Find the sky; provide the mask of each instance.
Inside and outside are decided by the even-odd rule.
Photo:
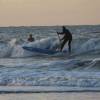
[[[91,25],[100,24],[100,0],[0,0],[0,26],[36,26],[59,25]]]

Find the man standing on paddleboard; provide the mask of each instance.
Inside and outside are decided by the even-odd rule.
[[[62,27],[62,32],[57,32],[58,36],[60,33],[60,35],[64,35],[64,36],[61,40],[61,44],[60,51],[62,51],[66,43],[68,42],[68,50],[70,54],[71,52],[71,48],[72,36],[71,32],[67,29],[66,30],[65,26]]]

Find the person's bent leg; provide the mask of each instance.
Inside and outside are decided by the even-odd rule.
[[[69,40],[68,43],[68,48],[69,46],[68,50],[69,48],[69,53],[71,53],[71,41],[73,40]]]

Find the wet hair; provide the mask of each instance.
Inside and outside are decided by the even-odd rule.
[[[66,27],[64,26],[62,26],[64,32],[66,29]]]
[[[65,26],[62,26],[62,28],[65,28]]]
[[[32,36],[32,34],[29,34],[29,36]]]

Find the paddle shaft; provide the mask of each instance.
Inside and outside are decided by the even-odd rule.
[[[58,38],[61,43],[61,41],[60,37],[57,31]]]
[[[57,31],[58,38],[60,43],[60,49],[61,47],[61,40],[59,35]]]

